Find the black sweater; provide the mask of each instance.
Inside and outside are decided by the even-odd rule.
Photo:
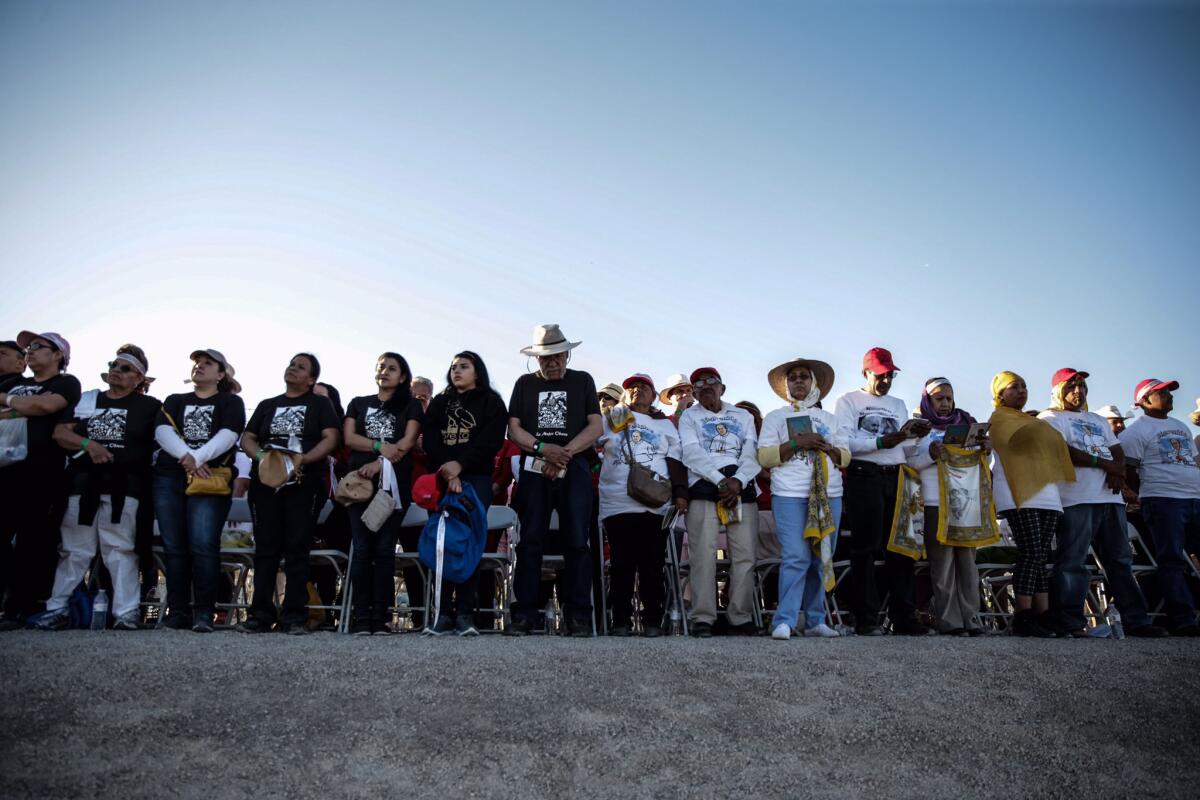
[[[461,395],[452,386],[447,391],[435,396],[427,409],[422,430],[424,447],[431,470],[449,461],[459,461],[464,474],[492,474],[496,455],[502,446],[507,428],[508,413],[504,402],[493,389],[476,389]]]

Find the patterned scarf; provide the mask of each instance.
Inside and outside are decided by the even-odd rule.
[[[803,536],[810,541],[814,554],[820,557],[824,587],[828,591],[832,590],[836,582],[832,562],[831,536],[837,531],[828,494],[828,475],[827,458],[824,453],[817,453],[812,474],[812,482],[808,499],[807,514]]]

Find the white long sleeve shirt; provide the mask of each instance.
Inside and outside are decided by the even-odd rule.
[[[730,465],[738,465],[734,475],[744,487],[750,485],[761,469],[757,459],[757,435],[752,416],[745,410],[723,402],[720,411],[712,412],[697,403],[685,411],[680,417],[679,430],[684,465],[688,468],[688,485],[693,486],[702,479],[719,485],[726,477],[720,470]]]
[[[876,396],[861,389],[845,393],[835,403],[835,413],[849,430],[849,449],[854,459],[886,466],[899,465],[906,461],[904,442],[892,448],[879,448],[878,438],[899,431],[908,418],[908,412],[904,402],[890,395]]]

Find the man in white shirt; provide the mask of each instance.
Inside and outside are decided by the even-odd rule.
[[[1127,535],[1127,521],[1122,491],[1125,484],[1125,459],[1122,449],[1105,418],[1087,411],[1088,373],[1064,367],[1053,374],[1051,407],[1037,415],[1063,434],[1076,475],[1076,481],[1058,486],[1064,513],[1058,529],[1050,599],[1054,622],[1062,635],[1086,636],[1084,606],[1090,579],[1086,563],[1089,548],[1093,548],[1103,569],[1107,586],[1114,596],[1128,635],[1155,638],[1165,635],[1165,630],[1150,623],[1146,601],[1131,571],[1132,556]]]
[[[1196,621],[1194,598],[1187,585],[1186,576],[1192,570],[1188,554],[1200,541],[1200,472],[1196,448],[1189,429],[1180,421],[1168,416],[1173,407],[1173,392],[1179,388],[1179,383],[1151,378],[1140,382],[1135,389],[1134,401],[1145,413],[1129,424],[1118,439],[1126,457],[1127,478],[1132,487],[1138,489],[1142,514],[1151,534],[1158,562],[1158,575],[1166,606],[1168,628],[1172,635],[1199,636],[1200,628]]]
[[[916,619],[913,559],[885,550],[896,502],[899,465],[907,460],[902,445],[907,436],[899,430],[909,417],[904,402],[889,395],[894,375],[900,370],[894,365],[891,353],[883,348],[871,348],[863,358],[864,388],[846,393],[836,400],[835,414],[849,430],[849,448],[852,458],[847,469],[844,492],[844,527],[850,532],[850,553],[856,632],[860,635],[880,635],[879,616],[880,607],[875,571],[875,559],[883,557],[890,593],[889,612],[893,633],[908,635],[925,635],[930,631]],[[927,422],[911,431],[914,437],[924,436],[931,429]]]
[[[758,522],[754,479],[761,469],[757,460],[757,433],[750,413],[720,399],[726,390],[718,370],[703,366],[690,375],[697,403],[684,411],[679,422],[683,462],[688,470],[689,501],[687,523],[692,604],[690,619],[692,634],[705,639],[711,635],[716,618],[716,566],[717,536],[724,520],[731,560],[727,617],[731,634],[752,635],[759,633],[753,622],[753,569]]]

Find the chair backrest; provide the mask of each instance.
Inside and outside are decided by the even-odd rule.
[[[410,504],[401,523],[401,527],[407,528],[412,527],[419,527],[423,528],[429,518],[428,511],[415,504]]]
[[[515,510],[508,506],[500,505],[491,505],[488,510],[488,530],[505,530],[516,525],[518,520]]]

